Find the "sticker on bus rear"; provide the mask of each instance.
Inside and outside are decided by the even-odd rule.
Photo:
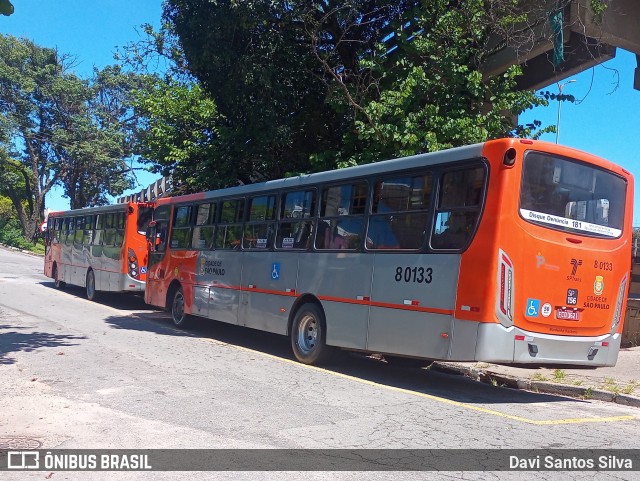
[[[569,228],[581,231],[612,237],[619,237],[623,231],[608,226],[593,224],[588,222],[571,219],[565,217],[538,212],[525,209],[520,209],[520,214],[526,219],[536,222],[562,227]]]
[[[540,311],[540,300],[536,299],[532,299],[530,297],[527,301],[527,306],[525,315],[528,317],[538,317],[538,315]]]

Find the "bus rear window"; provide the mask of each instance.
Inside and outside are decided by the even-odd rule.
[[[615,238],[621,235],[623,226],[626,189],[626,181],[614,174],[580,162],[543,153],[531,151],[525,155],[520,196],[520,214],[527,221],[566,231],[606,238]]]

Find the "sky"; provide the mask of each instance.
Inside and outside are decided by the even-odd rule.
[[[0,17],[0,33],[27,38],[44,47],[57,48],[60,53],[76,57],[76,73],[82,77],[90,77],[94,66],[101,68],[114,63],[113,54],[120,47],[139,39],[140,24],[149,23],[159,27],[161,12],[161,0],[12,0],[16,11],[11,17]],[[635,55],[617,48],[616,58],[561,81],[576,80],[564,86],[564,93],[575,96],[577,103],[563,103],[561,111],[559,143],[603,157],[627,169],[640,182],[640,91],[633,89],[633,78],[636,65]],[[553,102],[547,107],[525,112],[520,117],[520,123],[526,123],[538,118],[545,125],[556,125],[558,111],[557,102]],[[63,198],[59,189],[47,197],[47,206],[54,210],[69,209],[69,200]],[[148,173],[138,173],[138,184],[132,192],[141,190],[158,177]],[[635,195],[634,226],[640,226],[640,191]],[[558,93],[558,85],[554,83],[542,90]],[[541,139],[555,142],[556,134],[546,134]]]

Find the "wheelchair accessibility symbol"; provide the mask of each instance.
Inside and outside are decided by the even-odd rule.
[[[524,314],[528,317],[538,317],[538,315],[540,311],[540,300],[536,299],[528,299],[527,301],[526,314]]]
[[[279,280],[280,274],[280,264],[278,263],[273,263],[272,265],[271,276],[272,280]]]

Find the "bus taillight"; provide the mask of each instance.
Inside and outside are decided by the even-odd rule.
[[[627,291],[627,276],[626,273],[620,285],[617,299],[611,327],[611,333],[615,333],[621,320],[622,314],[622,307]]]
[[[139,272],[138,261],[137,257],[132,249],[128,249],[127,265],[128,271],[129,276],[138,280],[139,276]]]
[[[501,324],[507,327],[513,326],[513,263],[503,250],[499,248],[498,276],[497,274],[498,292],[496,307],[496,314]]]

